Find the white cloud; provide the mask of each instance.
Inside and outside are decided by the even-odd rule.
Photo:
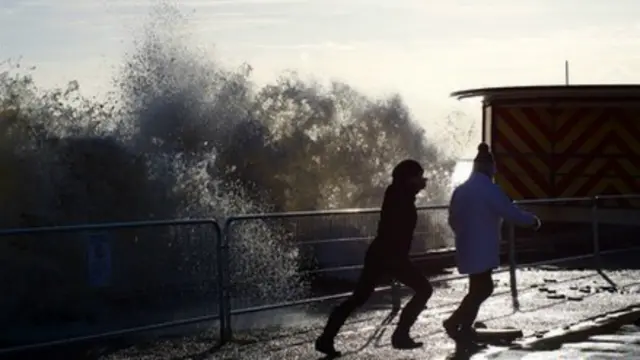
[[[563,31],[546,38],[526,38],[470,39],[448,44],[434,44],[429,41],[397,44],[377,42],[363,43],[327,43],[280,45],[256,45],[260,52],[253,52],[248,61],[253,64],[259,78],[266,80],[278,72],[288,68],[298,69],[302,74],[314,74],[323,78],[335,78],[344,80],[370,92],[380,94],[398,90],[406,97],[419,116],[428,117],[435,112],[440,114],[456,104],[449,96],[452,91],[470,88],[491,86],[561,84],[564,80],[564,59],[569,60],[571,65],[571,82],[576,83],[621,83],[640,82],[640,30],[631,27],[623,28],[600,28]],[[630,35],[623,38],[617,36],[621,33]]]
[[[340,43],[329,41],[327,42],[300,44],[274,44],[244,43],[242,45],[257,49],[276,50],[309,51],[352,51],[367,43]]]
[[[472,87],[556,83],[563,82],[564,59],[571,61],[571,81],[585,83],[640,81],[640,25],[611,15],[595,17],[596,10],[605,13],[605,1],[595,1],[573,10],[571,17],[563,18],[573,0],[545,0],[533,1],[491,0],[479,1],[465,0],[246,0],[174,0],[182,10],[196,9],[195,13],[185,12],[194,45],[216,44],[216,51],[233,65],[246,61],[253,65],[258,82],[271,80],[279,71],[291,68],[323,78],[341,79],[369,92],[379,94],[400,91],[420,116],[443,112],[457,102],[447,97],[451,91]],[[139,32],[123,28],[138,29],[149,17],[149,8],[156,1],[138,0],[55,0],[25,1],[13,2],[13,9],[47,5],[56,9],[56,16],[40,14],[42,21],[54,22],[60,26],[59,38],[99,29],[101,36],[119,37],[129,42]],[[86,59],[69,57],[68,62],[51,63],[42,58],[39,73],[51,84],[77,78],[87,86],[104,82],[112,75],[110,67],[90,59],[95,53]],[[120,62],[120,49],[107,47],[105,38],[95,36],[85,43],[59,43],[60,51],[72,54],[79,48],[96,48],[105,53],[111,62]],[[35,43],[27,45],[42,48],[53,42],[46,31],[40,31]],[[525,22],[531,29],[515,29],[502,25],[504,21]],[[18,55],[26,45],[18,43],[14,49]],[[548,22],[556,23],[553,28],[544,25]],[[38,21],[35,14],[29,21]]]
[[[243,15],[237,16],[230,16],[218,15],[213,17],[203,17],[196,20],[189,21],[189,28],[191,28],[198,33],[212,31],[240,29],[247,29],[250,27],[268,25],[283,24],[288,23],[286,19],[275,17],[270,17],[248,16]]]
[[[476,1],[452,0],[445,1],[441,0],[402,0],[390,1],[382,0],[374,5],[386,9],[416,10],[429,13],[432,16],[439,16],[466,17],[470,16],[479,17],[499,17],[509,15],[534,15],[545,10],[545,7],[538,2],[531,1],[491,0]],[[362,0],[363,5],[368,2]]]
[[[303,4],[307,4],[318,0],[221,0],[199,1],[190,1],[188,0],[183,3],[185,6],[189,6],[208,7],[206,6],[215,7],[233,5],[233,6],[242,5],[282,5]]]
[[[83,9],[105,7],[116,8],[121,10],[125,10],[135,8],[149,8],[155,5],[160,5],[164,3],[177,6],[181,8],[192,8],[205,9],[210,8],[233,7],[248,5],[256,6],[263,5],[271,6],[276,5],[288,5],[309,3],[312,0],[163,0],[67,0],[42,0],[26,1],[41,4],[46,4],[67,10],[70,9]]]
[[[73,63],[71,69],[68,62],[58,61],[45,61],[35,62],[27,61],[25,65],[35,66],[33,73],[37,84],[46,88],[63,87],[70,81],[77,80],[79,81],[81,92],[90,96],[98,94],[102,94],[111,89],[111,81],[114,75],[113,70],[117,67],[117,62],[115,59],[99,56],[84,58]]]

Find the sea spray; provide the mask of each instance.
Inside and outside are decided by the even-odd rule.
[[[186,19],[173,5],[162,3],[152,8],[149,18],[133,36],[133,49],[127,54],[114,78],[114,91],[101,100],[83,98],[80,84],[73,82],[61,89],[39,89],[24,72],[9,69],[0,79],[3,125],[0,134],[0,168],[6,176],[0,177],[1,221],[5,227],[19,227],[177,218],[217,218],[222,224],[229,215],[280,210],[379,205],[390,167],[402,157],[416,157],[424,163],[432,182],[423,202],[439,202],[444,197],[441,186],[447,180],[450,161],[425,138],[399,97],[379,100],[366,98],[345,84],[336,83],[326,90],[290,76],[258,89],[250,80],[251,68],[245,65],[234,71],[223,68],[190,40]],[[216,312],[218,267],[215,232],[204,226],[107,231],[113,260],[110,287],[96,289],[88,287],[87,244],[96,234],[82,233],[11,237],[1,245],[6,274],[25,274],[26,282],[8,275],[0,279],[4,291],[16,295],[1,304],[6,325],[16,321],[55,323],[89,320],[100,323],[138,317],[142,311],[157,314],[204,303]],[[317,220],[314,227],[299,220],[254,220],[236,223],[229,234],[232,307],[237,308],[297,299],[308,295],[307,277],[298,270],[314,268],[319,260],[296,244],[304,237],[367,237],[375,228],[375,215],[365,220],[341,218],[342,226],[334,228],[329,219]],[[447,242],[440,232],[445,223],[438,217],[435,226],[425,225],[424,243],[431,249]],[[428,224],[433,217],[426,213],[423,220]],[[138,319],[143,324],[156,319]],[[270,126],[270,120],[282,126]]]

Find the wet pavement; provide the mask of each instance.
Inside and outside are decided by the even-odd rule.
[[[495,274],[496,294],[486,302],[481,311],[478,319],[491,328],[515,327],[523,330],[524,340],[534,338],[543,332],[567,326],[595,316],[640,303],[640,270],[610,270],[605,273],[619,288],[615,291],[609,288],[610,284],[594,270],[558,270],[548,267],[540,267],[519,270],[517,274],[520,304],[520,311],[513,311],[507,273]],[[252,326],[253,331],[236,331],[235,341],[218,349],[212,349],[213,333],[204,333],[188,338],[178,338],[156,341],[145,346],[134,346],[101,356],[105,359],[239,359],[321,359],[320,355],[313,350],[313,343],[325,321],[327,315],[318,309],[298,308],[234,318],[236,325]],[[454,344],[442,331],[441,323],[455,308],[466,292],[467,280],[456,280],[437,288],[432,299],[411,332],[416,339],[425,342],[425,348],[407,351],[399,351],[391,348],[389,338],[398,316],[391,316],[388,306],[373,305],[357,314],[345,326],[336,340],[336,346],[345,353],[342,359],[444,359],[454,354]],[[555,358],[572,358],[576,351],[583,353],[584,349],[567,347],[567,355],[563,357],[556,352],[536,352],[517,350],[506,351],[500,347],[490,347],[486,353],[474,355],[474,359],[516,359],[541,354]],[[271,327],[276,322],[279,326],[277,330]]]
[[[633,325],[624,325],[617,331],[611,334],[595,335],[590,337],[583,341],[563,344],[559,349],[547,351],[535,351],[509,350],[483,356],[474,356],[472,360],[480,359],[503,360],[531,360],[564,359],[640,359],[640,327]]]
[[[520,309],[514,310],[510,290],[508,272],[494,274],[495,294],[483,305],[478,318],[490,328],[520,328],[525,336],[511,344],[511,349],[501,346],[491,346],[487,351],[474,355],[471,359],[624,359],[635,358],[640,342],[640,334],[635,326],[624,326],[615,336],[609,335],[618,331],[617,327],[603,328],[607,321],[618,319],[618,326],[632,323],[640,317],[640,270],[628,269],[636,266],[639,251],[624,254],[625,260],[612,257],[605,259],[604,277],[595,270],[568,270],[568,264],[563,264],[564,268],[545,266],[523,268],[517,271],[517,277]],[[205,324],[183,328],[144,334],[123,341],[95,344],[88,347],[69,347],[58,354],[18,354],[17,358],[60,359],[167,359],[178,360],[323,359],[321,355],[314,351],[313,344],[326,320],[328,310],[335,306],[336,301],[312,306],[289,308],[234,317],[234,341],[220,348],[216,347],[218,330]],[[454,352],[454,343],[444,334],[441,324],[453,311],[467,291],[467,279],[437,283],[433,296],[412,330],[413,337],[426,344],[423,348],[407,351],[394,350],[390,345],[390,335],[399,316],[390,314],[390,299],[388,293],[379,294],[349,320],[336,340],[336,347],[345,353],[342,359],[402,359],[448,359]],[[579,334],[579,338],[562,335],[567,332]],[[610,281],[618,286],[614,290]],[[404,301],[409,300],[407,291]]]

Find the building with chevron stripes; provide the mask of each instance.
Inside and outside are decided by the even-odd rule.
[[[640,194],[640,85],[561,85],[488,88],[458,91],[451,95],[459,98],[482,97],[482,139],[491,146],[497,166],[496,181],[513,200],[541,200],[539,204],[530,205],[546,224],[569,226],[587,225],[593,221],[593,200],[557,202],[558,199],[631,194]],[[640,218],[640,200],[621,198],[599,202],[598,223],[621,226],[637,225]],[[553,204],[541,201],[550,198],[557,199]]]

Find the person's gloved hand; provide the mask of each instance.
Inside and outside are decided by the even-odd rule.
[[[533,223],[532,228],[535,232],[536,231],[540,228],[542,224],[540,219],[536,216],[534,216],[535,220],[534,225]]]

